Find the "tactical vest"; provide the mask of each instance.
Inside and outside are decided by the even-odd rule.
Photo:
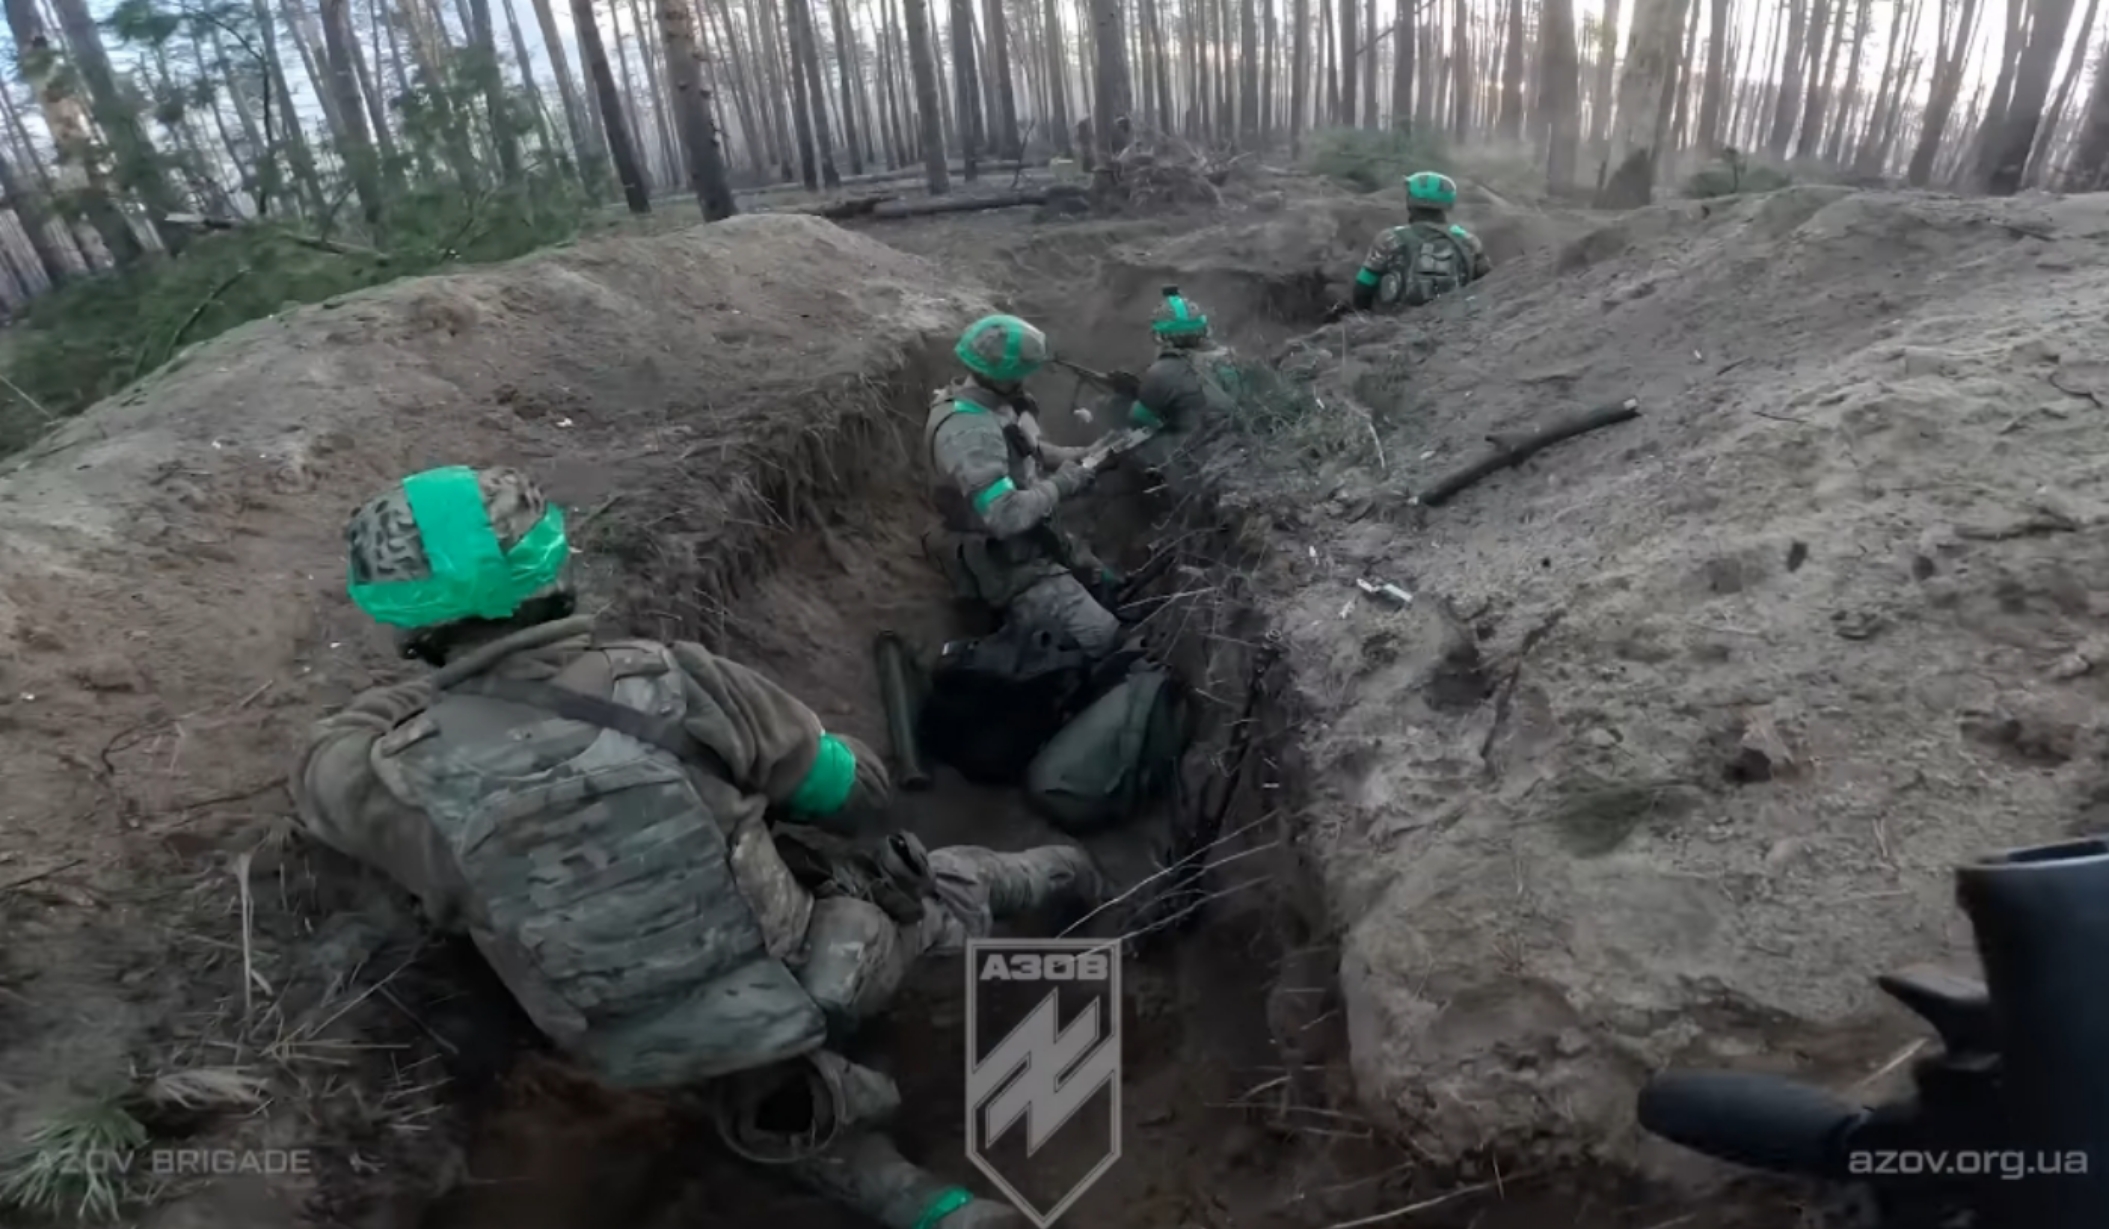
[[[426,814],[455,858],[471,898],[471,929],[487,959],[543,1031],[617,1087],[666,1087],[760,1066],[809,1051],[824,1040],[824,1015],[781,958],[738,880],[726,836],[686,767],[670,753],[619,732],[504,700],[444,689],[427,710],[376,742],[372,762],[387,788]],[[612,666],[613,702],[657,717],[678,719],[685,709],[680,670],[665,647],[646,641],[595,645]]]
[[[1418,306],[1464,286],[1472,277],[1473,257],[1459,227],[1446,227],[1430,222],[1418,222],[1394,229],[1395,252],[1377,287],[1377,301],[1385,307]]]
[[[950,580],[958,595],[1000,608],[1037,581],[1066,570],[1051,550],[1052,534],[1000,539],[987,534],[971,503],[971,494],[959,490],[936,460],[935,448],[938,431],[956,415],[974,411],[959,408],[961,401],[987,414],[1002,416],[1007,404],[1000,394],[964,379],[935,391],[928,411],[923,439],[923,458],[931,473],[933,500],[945,532],[941,541],[926,542],[926,548]],[[1037,460],[1025,450],[1024,430],[1014,419],[1004,424],[1012,484],[1025,488],[1039,480]]]

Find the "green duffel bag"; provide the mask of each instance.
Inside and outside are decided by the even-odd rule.
[[[1026,793],[1032,807],[1066,832],[1079,835],[1129,820],[1147,803],[1163,796],[1177,780],[1179,763],[1190,737],[1185,691],[1169,673],[1155,665],[1140,665],[1066,724],[1033,758],[1026,775]]]

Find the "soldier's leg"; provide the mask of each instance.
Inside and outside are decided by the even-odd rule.
[[[797,1183],[890,1229],[992,1229],[1023,1224],[1015,1210],[1003,1203],[979,1199],[906,1160],[880,1129],[899,1107],[899,1090],[886,1075],[824,1051],[721,1081],[711,1091],[721,1136],[734,1153],[772,1167]]]
[[[936,900],[916,938],[921,951],[956,951],[968,939],[988,936],[994,922],[1052,907],[1089,908],[1099,903],[1104,891],[1104,878],[1081,846],[1053,845],[1009,853],[965,845],[934,849],[928,856]]]
[[[1038,582],[1013,599],[1005,613],[1007,618],[1020,621],[1030,626],[1066,634],[1088,655],[1098,657],[1110,653],[1119,645],[1124,630],[1118,619],[1095,599],[1075,577],[1065,573]]]

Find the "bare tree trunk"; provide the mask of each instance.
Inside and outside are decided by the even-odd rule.
[[[1310,0],[1293,0],[1290,105],[1289,126],[1292,156],[1300,156],[1302,132],[1309,109],[1309,89],[1311,34],[1309,11]]]
[[[1595,201],[1599,208],[1636,208],[1649,204],[1658,164],[1658,152],[1668,127],[1672,101],[1666,89],[1673,77],[1683,26],[1683,0],[1637,0],[1619,95],[1606,177]]]
[[[1614,97],[1617,41],[1616,34],[1621,8],[1621,0],[1605,0],[1604,16],[1598,28],[1599,38],[1596,50],[1595,82],[1593,94],[1597,101],[1591,120],[1589,140],[1592,146],[1602,146],[1609,138],[1610,124],[1616,101]]]
[[[1887,50],[1874,104],[1866,131],[1854,153],[1853,168],[1859,174],[1874,174],[1879,168],[1878,155],[1884,133],[1888,127],[1891,96],[1903,73],[1903,65],[1898,58],[1901,35],[1907,23],[1900,1],[1898,10],[1892,14]],[[1916,9],[1923,7],[1923,0],[1913,0]]]
[[[1910,162],[1907,181],[1914,187],[1924,187],[1929,181],[1945,130],[1961,87],[1963,65],[1975,29],[1978,0],[1960,0],[1961,14],[1952,31],[1946,19],[1951,6],[1948,0],[1942,0],[1942,19],[1930,92],[1923,116],[1918,142]]]
[[[869,130],[868,116],[861,126],[856,108],[863,95],[862,73],[856,59],[856,47],[844,0],[827,0],[836,45],[835,49],[840,87],[844,140],[848,153],[853,175],[863,175],[865,159],[860,144],[860,128]]]
[[[1361,30],[1364,62],[1361,67],[1361,99],[1359,115],[1362,126],[1366,128],[1380,127],[1378,108],[1378,70],[1381,35],[1376,24],[1376,0],[1364,0]]]
[[[830,188],[840,186],[840,176],[833,157],[834,148],[826,97],[824,72],[819,58],[808,0],[784,0],[793,17],[792,34],[795,53],[803,63],[803,73],[809,95],[815,145],[823,186]]]
[[[550,0],[531,0],[544,51],[548,54],[583,181],[593,197],[598,200],[606,171],[601,136],[591,125],[578,96],[577,87],[572,77],[564,41],[558,32]]]
[[[2098,68],[2094,77],[2087,106],[2074,146],[2074,151],[2065,169],[2063,186],[2067,191],[2084,192],[2109,188],[2109,73]]]
[[[598,97],[611,161],[624,193],[628,209],[635,214],[650,213],[650,199],[630,127],[592,8],[592,0],[571,0],[571,10],[582,57],[585,61],[591,83]]]
[[[2060,127],[2064,122],[2074,85],[2083,67],[2086,50],[2098,10],[2098,0],[2089,0],[2079,26],[2071,35],[2068,62],[2048,113],[2049,122],[2043,125],[2031,155],[2025,176],[2025,182],[2047,187],[2045,173],[2051,148],[2057,141]]]
[[[1696,56],[1697,34],[1703,10],[1696,0],[1687,0],[1688,6],[1680,55],[1672,75],[1673,114],[1664,148],[1671,150],[1681,150],[1686,144],[1685,132],[1687,127],[1692,93],[1691,87],[1692,69]]]
[[[1991,132],[1982,163],[1987,190],[1996,195],[2010,195],[2020,190],[2050,88],[2050,80],[2071,19],[2072,0],[2036,0],[2031,33],[2015,71],[2012,94],[2001,127]],[[2085,30],[2076,37],[2084,41]]]
[[[914,78],[927,190],[933,196],[945,195],[949,190],[947,159],[941,131],[940,94],[937,69],[934,60],[926,0],[902,0],[909,55]]]
[[[687,153],[692,185],[706,221],[716,221],[733,215],[736,211],[712,110],[712,94],[705,82],[688,0],[658,0],[660,23],[676,119]]]
[[[1523,0],[1507,0],[1507,26],[1503,54],[1501,103],[1497,123],[1497,132],[1501,137],[1513,140],[1521,138],[1524,124],[1524,86],[1525,64]]]
[[[978,178],[978,162],[984,138],[984,130],[972,16],[972,0],[951,0],[950,23],[956,132],[963,160],[963,176],[970,184]]]
[[[1795,153],[1796,158],[1809,159],[1817,156],[1823,136],[1823,118],[1834,83],[1840,45],[1842,41],[1845,10],[1844,0],[1833,0],[1834,8],[1827,13],[1824,0],[1816,0],[1816,16],[1810,51],[1811,87],[1807,93]]]
[[[1338,33],[1338,60],[1341,76],[1338,122],[1345,127],[1355,127],[1358,84],[1358,65],[1356,0],[1339,0],[1337,25]]]
[[[1782,59],[1779,91],[1775,101],[1770,132],[1765,145],[1766,151],[1775,158],[1784,157],[1792,140],[1801,98],[1808,31],[1808,0],[1785,0],[1788,25],[1787,43]]]
[[[341,154],[345,157],[368,226],[376,235],[380,234],[386,203],[351,50],[353,38],[346,0],[321,0],[321,33],[329,69],[326,83],[336,99],[336,109],[344,128],[339,135]]]
[[[1101,174],[1111,175],[1110,158],[1124,149],[1127,141],[1124,120],[1131,108],[1131,93],[1120,0],[1090,0],[1090,9],[1095,32],[1094,47],[1096,61],[1093,135]]]
[[[984,12],[992,58],[990,69],[994,76],[998,106],[1000,147],[996,150],[1004,158],[1016,160],[1022,157],[1022,142],[1020,136],[1009,49],[1010,30],[1003,9],[1003,0],[985,0]]]
[[[1726,61],[1731,0],[1711,0],[1710,29],[1707,52],[1707,61],[1696,144],[1709,153],[1717,153],[1724,143],[1721,138],[1721,116],[1724,90],[1729,79]]]
[[[2008,0],[2006,24],[2002,41],[1998,75],[1993,88],[1989,106],[1976,123],[1969,146],[1961,153],[1980,186],[1987,181],[1990,171],[1991,147],[1997,143],[1990,136],[2002,128],[2012,92],[2017,63],[2029,36],[2030,0]]]
[[[1453,138],[1461,144],[1468,138],[1473,121],[1473,81],[1467,0],[1453,0],[1452,53],[1453,83],[1453,98],[1451,120]]]
[[[1844,160],[1853,120],[1860,107],[1863,57],[1866,39],[1871,31],[1872,17],[1872,0],[1858,0],[1851,38],[1851,52],[1841,98],[1843,103],[1833,117],[1822,155],[1825,160],[1835,165]],[[1902,13],[1892,15],[1893,24],[1901,24]]]
[[[377,75],[371,67],[348,10],[345,19],[345,29],[356,80],[363,99],[384,182],[392,185],[400,182],[399,156],[388,121],[386,100]]]
[[[1546,125],[1548,190],[1558,196],[1573,188],[1580,136],[1578,47],[1576,43],[1572,0],[1545,0],[1541,10],[1542,88],[1546,95],[1543,109]]]

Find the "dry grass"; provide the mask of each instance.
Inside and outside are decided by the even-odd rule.
[[[121,1209],[146,1199],[145,1178],[130,1171],[130,1156],[149,1142],[148,1129],[130,1110],[131,1093],[88,1102],[61,1111],[28,1132],[20,1148],[0,1164],[0,1207],[42,1217],[72,1217],[83,1221],[113,1219]]]

